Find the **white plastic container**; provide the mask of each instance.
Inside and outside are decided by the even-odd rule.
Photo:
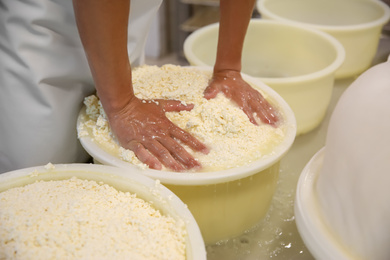
[[[296,224],[303,241],[315,259],[322,260],[335,259],[340,260],[355,259],[355,256],[350,253],[347,249],[343,247],[339,239],[335,236],[330,227],[328,227],[323,217],[323,214],[319,206],[318,195],[315,189],[315,184],[322,166],[324,154],[324,148],[317,152],[304,168],[300,176],[297,187],[296,198],[294,208]]]
[[[304,169],[299,179],[296,195],[295,208],[296,221],[300,234],[311,253],[318,259],[390,259],[389,245],[390,241],[390,205],[389,201],[390,193],[389,187],[390,177],[390,105],[389,101],[390,93],[390,60],[371,68],[358,77],[343,93],[336,106],[330,119],[324,148],[317,152]]]
[[[146,169],[141,172],[151,178],[158,180],[176,194],[188,207],[195,218],[199,226],[206,244],[211,244],[240,235],[258,223],[266,214],[275,191],[278,178],[280,160],[290,148],[295,138],[296,132],[296,124],[294,114],[286,102],[273,90],[258,80],[243,74],[244,79],[252,83],[266,94],[284,114],[286,131],[283,141],[273,149],[271,154],[262,159],[238,167],[220,171],[200,172],[175,172]],[[103,164],[131,170],[138,167],[130,163],[123,161],[118,157],[114,156],[103,149],[89,136],[84,136],[80,138],[81,143],[88,153],[98,162]],[[83,111],[81,111],[78,124],[82,124]]]
[[[257,9],[260,13],[262,18],[280,21],[290,24],[304,26],[308,26],[326,32],[333,36],[341,42],[346,52],[346,59],[342,66],[336,71],[336,78],[344,78],[354,76],[361,73],[370,66],[377,50],[382,28],[390,19],[390,10],[388,6],[382,2],[377,0],[257,0]]]
[[[297,121],[297,135],[306,133],[312,130],[322,122],[330,102],[334,81],[334,74],[344,61],[345,53],[341,44],[328,34],[309,28],[273,21],[267,21],[260,19],[251,19],[246,36],[242,58],[242,72],[258,79],[278,92],[292,109]],[[204,66],[213,66],[215,62],[219,24],[213,24],[204,27],[194,32],[184,42],[184,54],[191,65]]]
[[[45,167],[45,166],[26,168],[6,173],[0,174],[0,192],[4,191],[11,188],[22,186],[33,183],[38,180],[60,180],[69,179],[74,176],[81,179],[92,180],[98,182],[103,182],[121,191],[127,192],[136,193],[137,197],[149,202],[152,202],[154,207],[163,213],[174,218],[183,220],[186,224],[187,233],[186,242],[187,259],[194,260],[202,259],[206,260],[206,252],[203,239],[197,223],[185,204],[173,193],[168,189],[162,185],[156,185],[156,181],[143,175],[136,169],[127,170],[109,166],[88,164],[59,164],[52,167]]]

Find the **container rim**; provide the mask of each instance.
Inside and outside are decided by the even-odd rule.
[[[187,231],[186,245],[187,257],[192,260],[197,260],[199,259],[206,260],[206,251],[204,241],[196,221],[189,209],[174,193],[163,185],[156,184],[156,181],[142,174],[139,169],[129,170],[111,166],[103,165],[74,163],[72,164],[54,164],[49,166],[43,166],[29,167],[0,174],[0,192],[6,188],[7,184],[11,184],[11,187],[22,186],[40,180],[63,179],[68,179],[74,176],[78,177],[82,179],[96,180],[111,180],[116,183],[126,181],[134,190],[129,192],[136,193],[139,198],[147,197],[147,201],[152,201],[155,205],[166,208],[169,204],[168,212],[174,214],[176,219],[181,219],[184,221]]]
[[[306,74],[296,76],[276,78],[278,77],[256,77],[265,82],[270,84],[289,83],[313,80],[317,78],[321,78],[331,74],[335,73],[337,69],[341,67],[345,59],[345,50],[341,43],[335,38],[329,34],[307,26],[297,24],[293,24],[280,21],[269,20],[254,18],[250,20],[249,26],[278,26],[303,31],[314,35],[321,38],[332,46],[336,53],[335,59],[327,66],[321,70]],[[190,63],[211,67],[196,56],[192,51],[192,47],[198,36],[208,32],[218,30],[219,23],[214,23],[196,30],[185,39],[183,49],[186,57]]]
[[[351,253],[338,242],[338,240],[326,223],[324,217],[321,213],[319,202],[315,187],[316,181],[321,170],[325,153],[325,146],[318,151],[316,153],[305,166],[299,178],[296,191],[296,196],[294,206],[294,214],[298,230],[305,244],[313,256],[317,259],[336,259],[343,260],[354,259]]]
[[[276,20],[302,26],[309,26],[321,30],[329,32],[354,31],[364,30],[383,25],[387,23],[390,19],[390,8],[384,3],[380,1],[376,0],[368,0],[365,2],[368,2],[379,7],[383,10],[383,15],[377,19],[366,23],[362,23],[354,25],[349,25],[337,26],[327,25],[311,24],[290,19],[282,17],[268,9],[265,4],[270,0],[258,0],[256,3],[256,8],[259,13],[272,18]]]
[[[285,120],[284,124],[286,128],[286,133],[284,139],[281,144],[277,146],[272,154],[263,159],[238,167],[225,170],[206,172],[183,172],[163,171],[151,169],[145,169],[141,170],[142,174],[156,180],[160,180],[163,184],[184,185],[205,185],[229,182],[247,177],[259,172],[271,166],[276,163],[285,155],[292,145],[295,139],[297,128],[296,120],[293,112],[287,103],[278,93],[258,79],[252,77],[242,73],[243,79],[249,82],[262,91],[277,104],[280,109],[285,116]],[[129,169],[139,169],[139,167],[114,156],[105,151],[89,136],[84,136],[79,138],[82,145],[89,154],[98,161],[104,164]],[[82,124],[83,108],[79,115],[77,125]],[[204,70],[210,70],[210,67],[186,66]]]

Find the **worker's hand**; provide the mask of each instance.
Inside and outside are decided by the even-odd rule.
[[[175,125],[165,116],[165,112],[187,110],[191,110],[194,105],[183,105],[180,101],[170,100],[143,100],[133,97],[129,103],[120,111],[108,115],[111,128],[121,145],[125,148],[132,150],[141,161],[153,169],[161,169],[163,165],[170,169],[177,171],[201,167],[200,163],[191,156],[182,146],[177,140],[179,140],[194,150],[205,153],[209,152],[208,148],[202,143],[188,133]]]
[[[275,126],[278,121],[278,118],[275,110],[261,94],[242,79],[240,72],[236,71],[227,70],[220,72],[214,72],[213,77],[209,85],[204,92],[204,98],[209,99],[216,97],[219,92],[222,92],[226,97],[230,99],[238,105],[248,117],[253,124],[258,125],[256,118],[259,118],[263,122]]]

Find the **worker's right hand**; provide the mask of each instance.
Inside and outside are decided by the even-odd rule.
[[[120,143],[124,148],[132,150],[141,162],[146,164],[153,169],[162,169],[162,165],[174,171],[182,171],[195,168],[200,168],[201,166],[199,162],[185,150],[182,144],[189,146],[193,150],[202,152],[207,154],[209,151],[205,145],[188,133],[175,125],[165,116],[165,112],[169,112],[186,110],[187,111],[192,109],[194,105],[183,105],[180,101],[172,100],[163,100],[159,99],[153,100],[143,100],[133,97],[121,110],[107,114],[110,123],[110,127]]]

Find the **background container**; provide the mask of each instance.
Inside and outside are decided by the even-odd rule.
[[[336,38],[343,46],[346,52],[345,63],[336,71],[336,78],[342,78],[354,76],[363,72],[370,66],[377,50],[382,28],[390,20],[390,8],[382,2],[377,0],[257,0],[257,9],[260,13],[262,18],[275,20],[302,26],[308,26],[328,33]]]
[[[273,21],[267,21],[260,19],[251,19],[243,47],[242,62],[242,72],[257,78],[278,92],[287,102],[295,114],[297,122],[297,135],[309,132],[321,123],[328,107],[333,89],[335,72],[341,65],[344,60],[345,54],[343,48],[339,42],[332,37],[320,31],[299,26]],[[196,31],[187,38],[184,44],[184,54],[191,65],[204,66],[214,66],[216,54],[219,24],[212,24]]]

